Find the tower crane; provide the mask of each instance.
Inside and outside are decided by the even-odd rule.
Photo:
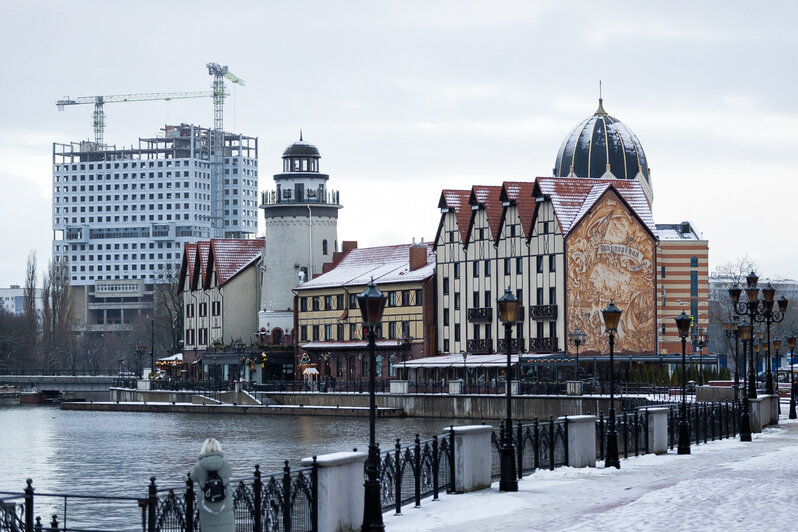
[[[74,98],[64,97],[56,102],[58,110],[63,111],[66,105],[94,104],[93,121],[95,140],[98,146],[103,145],[103,141],[105,125],[105,115],[103,107],[105,103],[111,103],[145,101],[183,99],[194,98],[213,97],[215,102],[217,98],[225,98],[223,83],[220,96],[214,91],[176,92],[166,92],[135,94],[112,95],[80,97]]]
[[[224,159],[223,146],[224,142],[223,115],[224,99],[227,94],[225,90],[224,77],[233,83],[244,86],[244,80],[231,73],[227,66],[222,66],[217,63],[211,62],[206,64],[209,75],[213,75],[213,82],[212,89],[214,105],[214,130],[212,138],[212,153],[211,176],[213,185],[212,203],[214,207],[213,220],[216,238],[224,237],[223,205],[224,183],[222,166]]]

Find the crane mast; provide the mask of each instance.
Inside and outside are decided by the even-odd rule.
[[[244,80],[229,72],[229,68],[212,62],[206,64],[209,75],[213,76],[212,88],[214,107],[214,129],[212,137],[211,164],[212,194],[212,203],[214,210],[211,217],[213,224],[215,237],[221,239],[224,235],[223,199],[224,189],[224,174],[223,170],[224,154],[224,99],[226,95],[224,77],[236,84],[245,85]]]

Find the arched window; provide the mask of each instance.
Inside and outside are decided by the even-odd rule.
[[[275,345],[282,345],[283,341],[283,333],[282,329],[278,328],[274,328],[272,332],[272,344]]]
[[[396,356],[392,354],[388,357],[389,363],[389,377],[394,377],[396,376],[395,371],[395,366]]]
[[[382,377],[382,356],[380,355],[376,355],[375,369],[376,373],[376,377],[378,378]]]
[[[322,242],[322,247],[323,255],[327,255],[328,253],[328,242],[325,238]]]

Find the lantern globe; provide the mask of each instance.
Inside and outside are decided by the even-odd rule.
[[[779,298],[778,303],[779,310],[783,313],[786,312],[788,306],[789,300],[783,295]]]
[[[364,291],[357,296],[357,301],[365,327],[371,328],[375,327],[380,323],[387,298],[376,286],[372,278]]]
[[[498,299],[498,303],[501,320],[505,325],[515,323],[519,304],[518,298],[513,294],[510,288],[506,288],[505,292],[502,297]]]
[[[752,331],[750,325],[746,324],[738,326],[739,331],[740,339],[747,342],[747,341],[751,340]]]
[[[686,338],[689,334],[690,322],[690,318],[683,310],[680,315],[675,319],[679,335],[682,338]]]
[[[742,290],[736,282],[732,287],[728,289],[729,295],[734,305],[738,304]]]
[[[759,278],[758,277],[753,270],[752,270],[746,278],[747,288],[754,288],[758,285],[757,284]]]
[[[622,311],[611,301],[609,305],[602,311],[603,317],[605,324],[606,330],[614,333],[617,329]]]

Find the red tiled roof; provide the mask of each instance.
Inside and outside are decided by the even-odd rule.
[[[458,190],[444,189],[439,202],[439,208],[447,208],[453,210],[455,214],[461,238],[461,244],[467,242],[472,214],[469,203],[469,199],[471,194],[471,190]]]
[[[178,290],[183,291],[185,287],[185,281],[188,276],[189,282],[193,279],[193,272],[195,267],[196,253],[196,243],[185,243],[184,250],[181,266]]]
[[[528,238],[532,232],[532,225],[537,207],[537,203],[533,195],[535,182],[504,182],[500,201],[509,201],[515,203],[521,223],[523,233]]]
[[[208,263],[210,248],[210,241],[197,241],[197,254],[195,262],[195,268],[192,277],[191,286],[192,290],[196,290],[198,287],[198,281],[201,280],[204,284],[206,281],[206,272],[208,268]]]
[[[350,250],[342,260],[331,270],[297,287],[298,290],[345,286],[364,286],[373,278],[375,283],[380,284],[423,281],[429,278],[434,274],[436,262],[432,243],[424,243],[420,246],[425,246],[427,259],[426,265],[411,271],[409,261],[411,244],[365,248],[358,248]]]
[[[651,211],[650,205],[640,184],[634,180],[584,178],[548,177],[538,177],[536,180],[535,195],[545,195],[552,203],[558,223],[563,234],[567,234],[585,215],[588,211],[609,188],[613,188],[649,230],[652,234],[656,234],[655,225]]]
[[[498,186],[494,186],[474,185],[469,200],[469,205],[478,205],[484,208],[493,240],[498,241],[503,212],[503,207],[500,198],[502,187]]]
[[[211,239],[210,244],[210,258],[213,262],[213,267],[209,269],[208,275],[213,272],[216,278],[216,286],[222,286],[251,264],[260,259],[264,244],[264,238],[258,239]]]

